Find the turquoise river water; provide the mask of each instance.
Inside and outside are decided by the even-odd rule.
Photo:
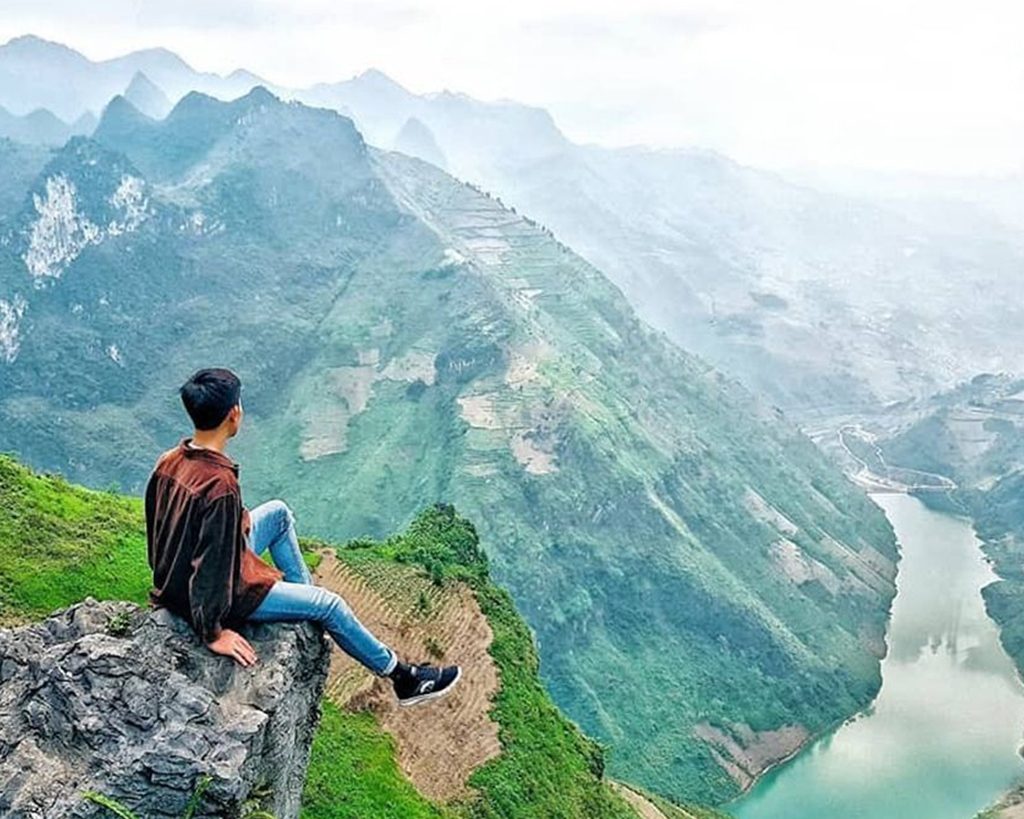
[[[982,556],[971,525],[967,521],[929,510],[919,501],[906,495],[875,495],[874,499],[888,515],[901,545],[902,555],[880,694],[872,707],[764,777],[746,797],[726,808],[739,819],[971,819],[1024,773],[1018,750],[1024,737],[1024,688],[999,643],[996,625],[987,617],[979,590],[995,577]]]

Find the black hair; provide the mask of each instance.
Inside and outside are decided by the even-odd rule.
[[[230,370],[223,368],[208,368],[197,371],[180,387],[179,392],[186,410],[198,430],[213,430],[222,423],[232,408],[240,402],[241,383],[238,377]]]

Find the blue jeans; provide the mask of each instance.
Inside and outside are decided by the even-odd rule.
[[[294,526],[294,517],[285,503],[275,499],[250,510],[251,524],[249,547],[258,555],[269,549],[275,565],[284,573],[284,581],[277,581],[249,619],[256,621],[284,621],[309,620],[321,623],[340,648],[379,676],[387,676],[397,665],[397,656],[365,628],[342,598],[332,591],[313,585],[312,577],[302,557]]]

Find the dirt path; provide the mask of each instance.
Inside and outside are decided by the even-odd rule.
[[[671,819],[664,812],[642,794],[625,784],[620,782],[610,781],[609,783],[617,793],[625,799],[636,811],[640,819]],[[673,816],[693,818],[691,814],[682,809],[677,807]]]
[[[367,627],[403,657],[415,662],[458,663],[463,667],[463,679],[448,698],[406,709],[397,707],[389,682],[377,679],[337,648],[333,653],[326,695],[341,706],[355,710],[369,708],[375,712],[383,728],[395,739],[399,765],[411,782],[428,798],[445,801],[468,794],[467,779],[474,769],[501,753],[497,724],[489,718],[490,702],[499,689],[498,671],[488,651],[494,635],[469,587],[451,583],[440,589],[413,567],[373,564],[352,568],[328,552],[316,573],[316,583],[340,593]]]
[[[612,782],[612,787],[634,808],[641,819],[668,819],[663,812],[643,796],[627,786],[617,782]]]

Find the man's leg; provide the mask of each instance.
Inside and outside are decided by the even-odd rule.
[[[269,549],[275,565],[284,573],[285,580],[291,583],[299,583],[312,584],[313,580],[302,556],[294,525],[294,517],[289,508],[282,500],[271,500],[250,510],[251,526],[249,541],[249,547],[258,555]]]
[[[249,619],[256,621],[312,620],[321,623],[341,649],[379,676],[388,676],[396,668],[397,656],[365,628],[342,598],[332,591],[310,584],[278,581]]]
[[[392,679],[400,705],[413,705],[443,696],[452,690],[461,677],[461,667],[410,666],[399,661],[396,654],[364,627],[343,599],[334,592],[315,586],[301,554],[294,526],[294,519],[288,507],[281,501],[270,501],[250,511],[252,528],[248,545],[259,555],[269,549],[276,565],[285,574],[285,580],[277,582],[249,619],[257,621],[312,620],[322,624],[340,648],[377,675]]]

